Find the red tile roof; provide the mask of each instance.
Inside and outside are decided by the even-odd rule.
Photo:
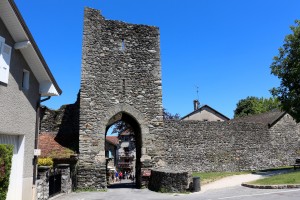
[[[118,145],[119,144],[119,140],[117,136],[106,136],[106,141],[114,145]]]
[[[38,148],[41,149],[41,153],[40,157],[62,158],[70,158],[70,155],[73,155],[75,152],[70,149],[65,147],[58,143],[55,139],[57,135],[57,133],[51,132],[43,132],[39,134],[39,139]]]

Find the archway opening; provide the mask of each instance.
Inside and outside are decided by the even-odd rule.
[[[141,156],[142,139],[141,128],[139,124],[135,118],[129,114],[124,112],[120,112],[111,118],[108,123],[106,127],[105,142],[105,152],[106,162],[107,182],[108,188],[130,188],[132,187],[137,188],[141,188],[141,164],[140,160]]]

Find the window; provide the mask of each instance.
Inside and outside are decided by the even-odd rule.
[[[5,44],[5,40],[4,38],[0,36],[0,81],[7,84],[8,83],[9,71],[10,62],[11,52],[11,47]]]
[[[29,78],[30,72],[26,70],[23,70],[22,85],[22,89],[24,90],[28,90],[29,88]]]
[[[125,43],[124,39],[122,39],[121,44],[121,51],[125,51]]]

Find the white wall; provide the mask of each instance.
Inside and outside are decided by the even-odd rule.
[[[20,200],[22,199],[22,195],[23,175],[23,171],[24,151],[24,136],[20,135],[19,136],[15,135],[8,135],[0,134],[0,143],[3,144],[10,144],[14,146],[12,161],[12,164],[10,178],[8,192],[6,200]]]

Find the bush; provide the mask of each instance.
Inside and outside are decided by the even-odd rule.
[[[0,144],[0,199],[6,199],[7,191],[8,193],[9,179],[11,170],[13,151],[13,145]]]
[[[48,166],[52,167],[53,166],[53,162],[52,158],[38,158],[38,165],[41,166]]]

